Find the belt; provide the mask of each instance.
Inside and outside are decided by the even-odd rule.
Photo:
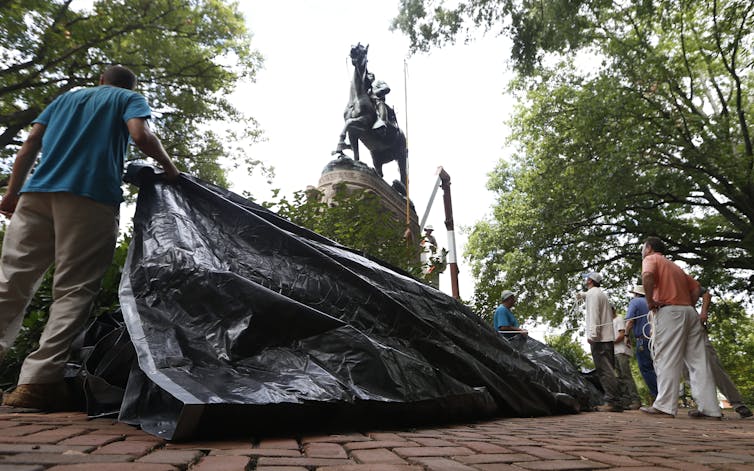
[[[671,306],[684,307],[692,307],[689,305],[682,305],[664,304],[658,304],[657,310],[662,308]]]

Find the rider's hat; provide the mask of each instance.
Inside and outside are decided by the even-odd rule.
[[[383,96],[389,93],[391,90],[387,83],[381,80],[378,80],[373,83],[373,93],[379,96]]]

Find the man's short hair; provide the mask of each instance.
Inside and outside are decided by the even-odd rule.
[[[127,89],[132,90],[135,88],[137,79],[133,71],[132,71],[126,67],[118,65],[113,65],[115,66],[108,67],[103,74],[103,80],[104,84]]]
[[[663,254],[665,253],[666,247],[665,243],[659,238],[654,236],[650,236],[645,240],[645,244],[652,248],[653,251]]]

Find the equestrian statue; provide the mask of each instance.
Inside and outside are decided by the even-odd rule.
[[[374,75],[367,70],[367,58],[368,46],[359,44],[351,47],[350,56],[354,69],[349,101],[344,112],[345,123],[336,150],[332,152],[340,158],[345,158],[344,149],[352,149],[354,161],[359,161],[359,140],[368,148],[372,156],[374,168],[379,177],[383,177],[382,165],[394,160],[398,163],[401,182],[405,188],[407,181],[407,146],[405,134],[399,129],[394,110],[385,103],[385,95],[391,91],[386,83],[379,80],[374,82]],[[348,135],[348,143],[345,142]]]

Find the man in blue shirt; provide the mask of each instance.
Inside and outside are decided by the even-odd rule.
[[[508,332],[516,334],[527,334],[527,331],[519,327],[519,324],[510,309],[512,308],[516,300],[515,295],[512,291],[506,290],[502,292],[501,300],[502,304],[495,311],[493,320],[494,326],[497,331]]]
[[[6,193],[0,204],[0,213],[10,218],[3,243],[0,270],[0,359],[18,335],[26,308],[42,276],[54,262],[55,268],[49,317],[37,349],[24,360],[16,389],[4,398],[5,405],[46,410],[64,410],[70,406],[63,376],[72,341],[86,322],[103,277],[111,262],[118,233],[119,204],[122,200],[121,176],[129,138],[147,155],[155,159],[164,168],[168,181],[176,180],[180,173],[147,125],[151,112],[143,96],[134,91],[136,76],[126,67],[112,66],[102,74],[99,86],[67,92],[54,100],[34,121],[32,129],[16,156]],[[32,176],[28,176],[41,150],[42,156]]]
[[[648,317],[649,309],[645,296],[644,290],[642,285],[635,285],[631,291],[634,296],[629,303],[626,316],[626,332],[633,330],[636,343],[635,353],[640,371],[653,399],[657,396],[657,379],[655,371],[649,343],[651,336],[651,328]]]

